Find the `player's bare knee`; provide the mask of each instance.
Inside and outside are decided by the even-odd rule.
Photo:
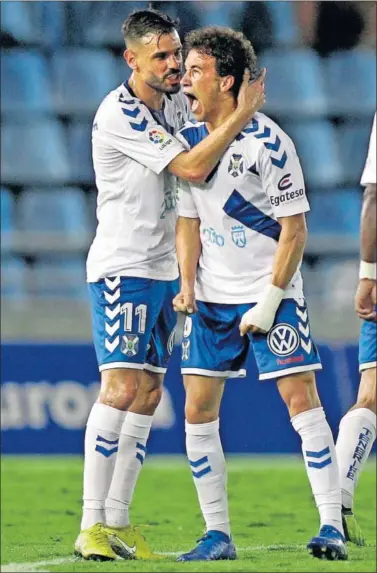
[[[189,424],[201,424],[208,423],[214,421],[218,418],[218,412],[217,408],[211,408],[206,404],[202,404],[199,402],[187,404],[186,402],[185,411],[185,415],[186,419]]]
[[[102,372],[101,383],[101,387],[99,397],[99,402],[120,410],[127,410],[132,403],[136,396],[139,382],[138,375],[134,370],[118,369],[113,369]]]
[[[147,371],[143,371],[135,400],[133,402],[130,411],[145,415],[153,415],[161,400],[162,394],[163,375],[158,373],[154,373]]]
[[[148,415],[153,415],[161,400],[162,394],[162,387],[158,386],[150,389],[143,394],[143,401],[145,405],[145,413],[150,414]]]
[[[282,398],[287,406],[291,418],[292,417],[309,410],[320,407],[321,406],[316,387],[314,372],[309,371],[309,372],[300,373],[285,377],[280,378],[278,381],[278,388]]]

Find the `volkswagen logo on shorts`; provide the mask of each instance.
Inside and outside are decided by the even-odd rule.
[[[267,339],[268,346],[275,355],[282,356],[287,356],[293,354],[298,347],[299,343],[299,337],[296,329],[288,324],[282,323],[273,327],[269,333]]]

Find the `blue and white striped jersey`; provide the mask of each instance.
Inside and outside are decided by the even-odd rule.
[[[183,93],[164,96],[163,113],[151,112],[143,102],[137,98],[126,83],[114,90],[103,100],[94,119],[92,137],[93,161],[98,192],[97,205],[98,227],[87,258],[87,282],[94,282],[106,276],[116,275],[142,277],[163,280],[172,280],[179,276],[175,250],[175,235],[177,192],[176,178],[164,168],[185,148],[173,135],[190,116],[189,106]]]
[[[233,142],[205,184],[194,184],[179,181],[179,215],[191,218],[199,217],[202,247],[196,282],[196,296],[198,300],[221,303],[233,303],[256,302],[267,284],[271,282],[273,262],[281,229],[277,219],[309,211],[301,167],[293,142],[279,126],[262,113],[257,113],[252,120]],[[190,149],[209,134],[204,123],[187,122],[176,136]],[[286,290],[286,298],[302,297],[302,279],[299,268]]]

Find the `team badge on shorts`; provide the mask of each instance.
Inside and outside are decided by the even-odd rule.
[[[130,357],[134,356],[138,353],[139,347],[139,337],[135,334],[127,334],[122,337],[121,352]]]
[[[272,353],[278,356],[288,356],[294,353],[298,348],[300,340],[297,330],[291,325],[284,323],[280,323],[273,327],[268,334],[267,341],[268,346]]]

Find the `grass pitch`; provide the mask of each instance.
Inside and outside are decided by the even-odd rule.
[[[318,519],[302,459],[284,458],[228,458],[228,484],[232,531],[239,558],[233,562],[185,563],[174,562],[178,553],[192,549],[203,532],[203,523],[190,470],[184,458],[151,458],[145,462],[136,490],[131,515],[133,524],[142,526],[142,530],[154,551],[165,552],[165,559],[159,562],[127,561],[100,563],[73,560],[73,542],[78,533],[81,516],[81,503],[83,459],[75,457],[4,457],[2,461],[1,571],[112,572],[136,571],[143,572],[160,571],[269,572],[368,572],[376,571],[376,477],[375,460],[370,462],[361,476],[357,496],[356,514],[367,538],[367,546],[362,549],[349,544],[349,562],[332,562],[316,560],[307,554],[305,545],[318,529]]]

